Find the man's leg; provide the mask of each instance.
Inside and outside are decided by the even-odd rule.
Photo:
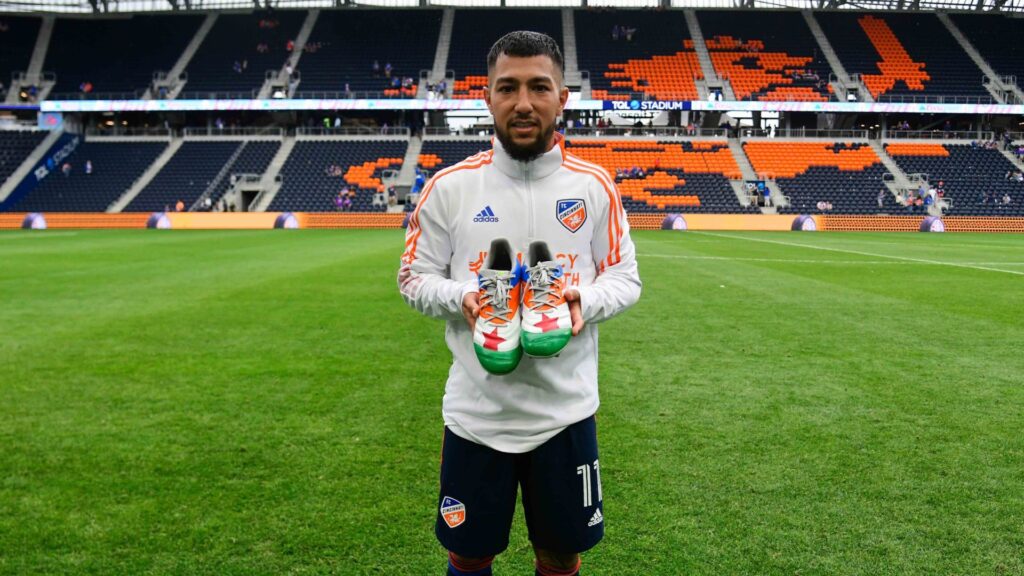
[[[601,540],[604,531],[603,502],[598,456],[595,419],[590,417],[568,427],[540,447],[529,453],[528,465],[519,471],[523,492],[523,503],[530,539],[536,554],[536,574],[543,576],[574,576],[579,573],[580,562],[579,553],[588,550]]]
[[[442,453],[439,505],[435,533],[441,544],[449,551],[447,573],[452,576],[490,576],[492,557],[506,549],[517,496],[517,486],[514,464],[515,455],[502,453],[460,437],[446,428]]]
[[[491,565],[495,556],[490,556],[479,558],[469,558],[457,555],[453,552],[449,552],[448,576],[492,576]]]
[[[559,553],[545,550],[534,545],[534,549],[536,560],[536,576],[577,576],[580,570],[581,562],[579,554],[575,553]]]

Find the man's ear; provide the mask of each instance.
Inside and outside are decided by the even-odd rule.
[[[566,105],[570,93],[568,87],[563,85],[560,91],[559,98],[560,102],[559,115],[563,112]]]

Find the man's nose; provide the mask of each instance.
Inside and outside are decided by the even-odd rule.
[[[518,91],[516,100],[515,111],[519,113],[526,113],[531,112],[533,108],[532,103],[530,100],[528,88],[524,87]]]

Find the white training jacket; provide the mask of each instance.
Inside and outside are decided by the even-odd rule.
[[[402,295],[412,307],[429,316],[447,320],[445,341],[454,356],[443,399],[443,422],[458,436],[505,453],[520,453],[533,450],[571,424],[593,415],[598,409],[598,324],[637,303],[641,289],[634,249],[620,196],[607,170],[566,153],[561,135],[556,133],[556,146],[530,163],[513,160],[495,138],[492,149],[438,172],[424,188],[417,208],[409,220],[399,282]],[[471,331],[461,312],[464,294],[477,290],[477,273],[494,238],[506,238],[524,261],[531,241],[545,240],[556,260],[564,266],[567,287],[578,287],[585,327],[557,357],[545,360],[524,356],[515,371],[503,376],[491,375],[482,368],[475,355]]]

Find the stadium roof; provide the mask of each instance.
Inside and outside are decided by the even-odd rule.
[[[786,9],[918,10],[980,11],[993,12],[1024,12],[1024,0],[0,0],[0,13],[98,13],[125,14],[134,12],[244,10],[270,7],[283,9],[330,8],[351,6],[406,7],[452,6],[457,7],[561,7],[590,6],[636,8],[652,7]]]

